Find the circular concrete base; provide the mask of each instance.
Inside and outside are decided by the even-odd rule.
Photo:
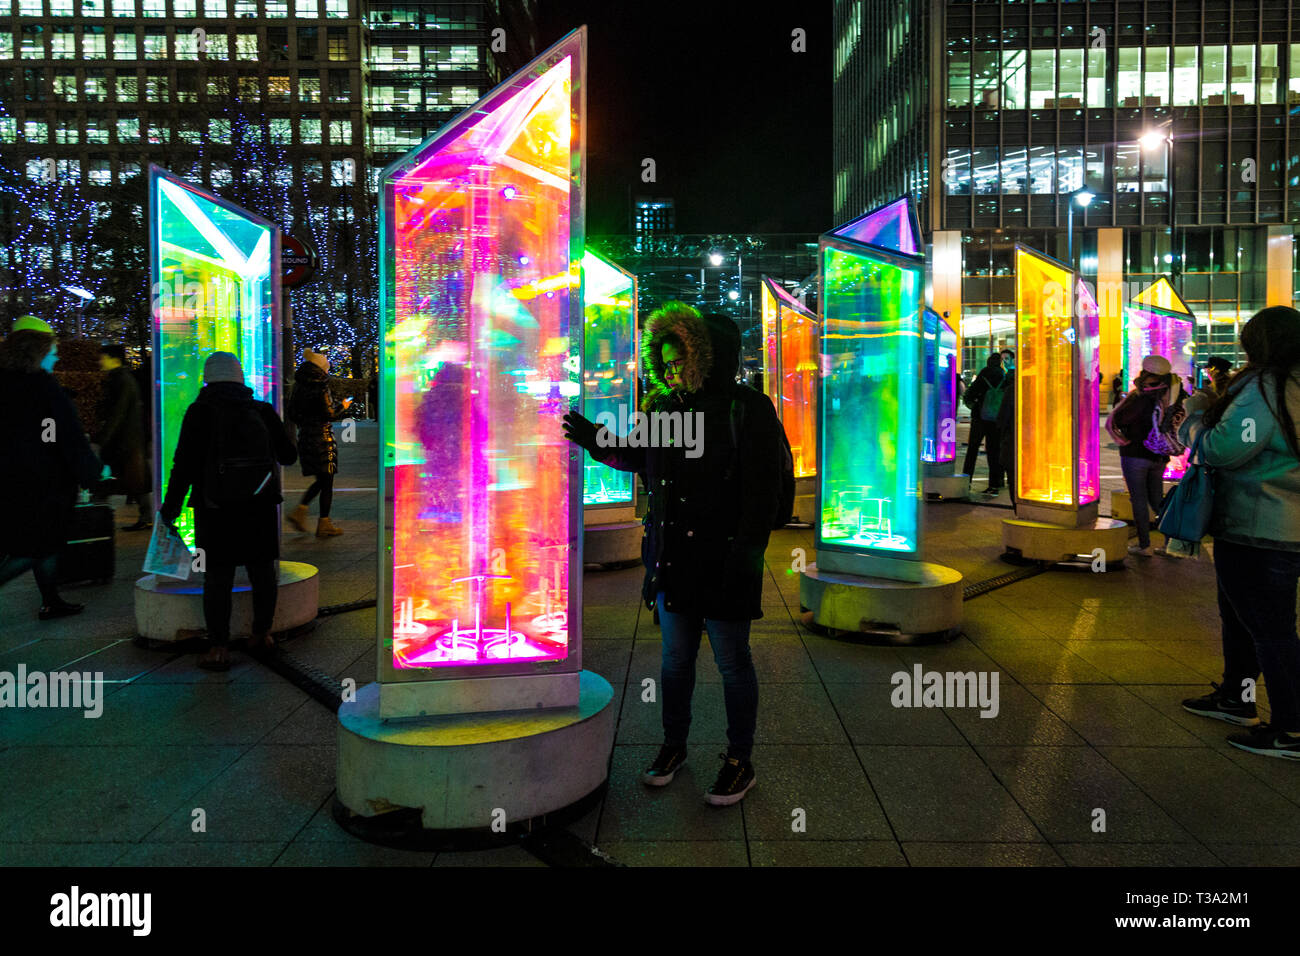
[[[1098,518],[1090,525],[1074,528],[1014,518],[1003,520],[1003,545],[1027,559],[1058,563],[1084,556],[1095,560],[1099,549],[1107,564],[1120,564],[1127,555],[1128,526],[1125,522],[1111,518]]]
[[[640,520],[606,525],[591,525],[584,528],[583,559],[585,564],[614,565],[641,561],[641,546],[644,530]]]
[[[908,582],[818,570],[817,565],[811,565],[800,576],[800,604],[808,610],[805,615],[811,623],[838,631],[872,635],[895,640],[948,636],[961,622],[963,593],[961,572],[944,566],[926,562],[921,565],[922,581]]]
[[[149,640],[169,643],[178,641],[177,631],[205,628],[202,601],[202,580],[180,581],[147,574],[136,581],[134,596],[135,617],[138,636]],[[278,595],[272,631],[280,634],[315,620],[319,603],[319,576],[315,566],[298,562],[280,561]],[[241,568],[236,572],[231,621],[231,636],[250,635],[252,626],[252,603],[251,590],[245,571]]]
[[[379,685],[372,682],[359,690],[355,701],[342,704],[339,713],[337,780],[338,800],[352,813],[367,818],[404,809],[420,808],[422,827],[428,830],[491,830],[495,822],[500,825],[550,814],[581,800],[604,783],[615,730],[614,692],[605,678],[584,669],[580,675],[580,699],[577,707],[384,720],[379,718]]]
[[[923,480],[923,490],[926,498],[934,500],[963,500],[969,497],[971,480],[971,476],[954,474],[947,476],[925,476]]]

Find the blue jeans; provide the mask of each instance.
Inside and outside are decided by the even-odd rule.
[[[717,620],[666,611],[664,592],[659,592],[657,599],[663,646],[661,679],[663,698],[663,720],[665,743],[685,747],[692,718],[691,704],[695,682],[695,667],[703,629],[707,629],[710,644],[723,681],[724,698],[727,716],[728,755],[746,760],[751,756],[756,725],[758,701],[758,683],[749,646],[750,620]]]
[[[1144,549],[1150,545],[1150,525],[1152,512],[1158,510],[1163,497],[1162,475],[1165,468],[1165,462],[1136,457],[1121,456],[1121,469],[1130,498],[1138,535],[1138,546]]]
[[[1239,700],[1244,678],[1258,679],[1262,669],[1271,707],[1271,724],[1274,729],[1300,734],[1300,642],[1296,628],[1297,583],[1300,578],[1300,552],[1259,548],[1218,540],[1214,542],[1214,552],[1224,656],[1224,689]]]

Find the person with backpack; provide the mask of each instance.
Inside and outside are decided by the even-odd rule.
[[[338,469],[337,444],[331,424],[348,416],[351,399],[345,399],[340,408],[336,409],[329,386],[329,363],[327,355],[308,349],[304,349],[304,360],[295,373],[295,386],[289,403],[288,416],[298,428],[298,450],[303,475],[314,479],[286,521],[299,531],[307,532],[308,505],[319,495],[320,502],[316,536],[323,539],[344,533],[330,519],[334,477]]]
[[[1159,511],[1163,498],[1163,475],[1172,454],[1181,454],[1181,447],[1171,444],[1172,432],[1182,420],[1181,387],[1168,359],[1159,355],[1148,355],[1142,359],[1142,371],[1134,382],[1134,388],[1121,399],[1107,418],[1106,428],[1119,446],[1121,469],[1130,498],[1138,536],[1137,543],[1129,546],[1128,552],[1143,557],[1167,553],[1163,548],[1153,552],[1150,540],[1151,515]],[[1175,386],[1179,386],[1178,400],[1170,400]]]
[[[572,410],[565,417],[565,435],[601,462],[621,470],[639,472],[649,493],[642,553],[646,568],[642,592],[647,608],[654,608],[662,633],[663,746],[641,779],[649,786],[667,786],[686,761],[696,663],[702,630],[706,630],[722,678],[727,717],[728,749],[705,801],[718,807],[740,802],[757,780],[751,759],[758,707],[758,684],[748,643],[751,621],[762,617],[764,554],[771,531],[788,520],[793,504],[793,462],[772,402],[760,392],[736,382],[740,349],[740,333],[729,316],[703,315],[685,303],[671,302],[651,314],[643,332],[642,356],[650,386],[640,410],[703,416],[698,447],[612,447],[613,436]]]
[[[985,366],[962,397],[962,402],[971,411],[970,428],[963,472],[973,477],[981,444],[987,443],[987,457],[989,472],[989,484],[982,493],[991,496],[1000,494],[1002,475],[1000,456],[1000,437],[997,420],[1004,394],[1000,389],[1004,379],[1001,353],[993,353],[988,356]]]
[[[1300,312],[1282,305],[1258,311],[1243,327],[1240,340],[1248,361],[1218,398],[1203,390],[1188,399],[1179,438],[1190,444],[1200,441],[1196,459],[1212,470],[1213,497],[1210,522],[1224,658],[1223,683],[1206,696],[1182,701],[1185,711],[1251,728],[1228,736],[1229,745],[1259,755],[1300,760],[1300,641],[1296,628],[1297,585],[1300,580]],[[1260,724],[1253,690],[1261,671],[1267,688],[1272,720]]]
[[[298,456],[282,421],[269,403],[254,400],[237,356],[227,352],[213,352],[204,363],[204,386],[184,415],[160,517],[170,525],[179,517],[188,493],[194,516],[196,544],[204,553],[206,566],[203,595],[204,618],[211,649],[199,662],[200,667],[221,672],[229,669],[228,647],[235,567],[245,566],[252,589],[253,619],[250,649],[269,649],[275,645],[270,633],[277,600],[279,543],[278,506],[281,502],[279,466],[292,464]]]

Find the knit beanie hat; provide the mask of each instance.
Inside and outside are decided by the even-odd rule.
[[[211,354],[204,363],[204,382],[210,384],[220,382],[233,382],[244,385],[244,372],[238,358],[233,353],[219,351]]]
[[[1158,375],[1166,375],[1170,374],[1172,367],[1168,359],[1160,355],[1147,355],[1142,360],[1142,371]]]
[[[323,353],[316,352],[309,348],[304,348],[304,360],[312,363],[318,366],[324,371],[328,371],[329,367],[328,357]]]

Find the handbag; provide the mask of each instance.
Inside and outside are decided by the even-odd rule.
[[[1158,402],[1153,411],[1152,427],[1143,442],[1145,448],[1155,454],[1162,456],[1177,457],[1183,454],[1186,448],[1174,433],[1165,429],[1160,406]],[[1174,411],[1172,406],[1166,413]]]
[[[1205,429],[1201,428],[1193,442],[1186,472],[1183,477],[1168,494],[1161,506],[1157,527],[1166,537],[1198,542],[1208,534],[1213,513],[1214,497],[1213,479],[1214,469],[1197,459]]]

